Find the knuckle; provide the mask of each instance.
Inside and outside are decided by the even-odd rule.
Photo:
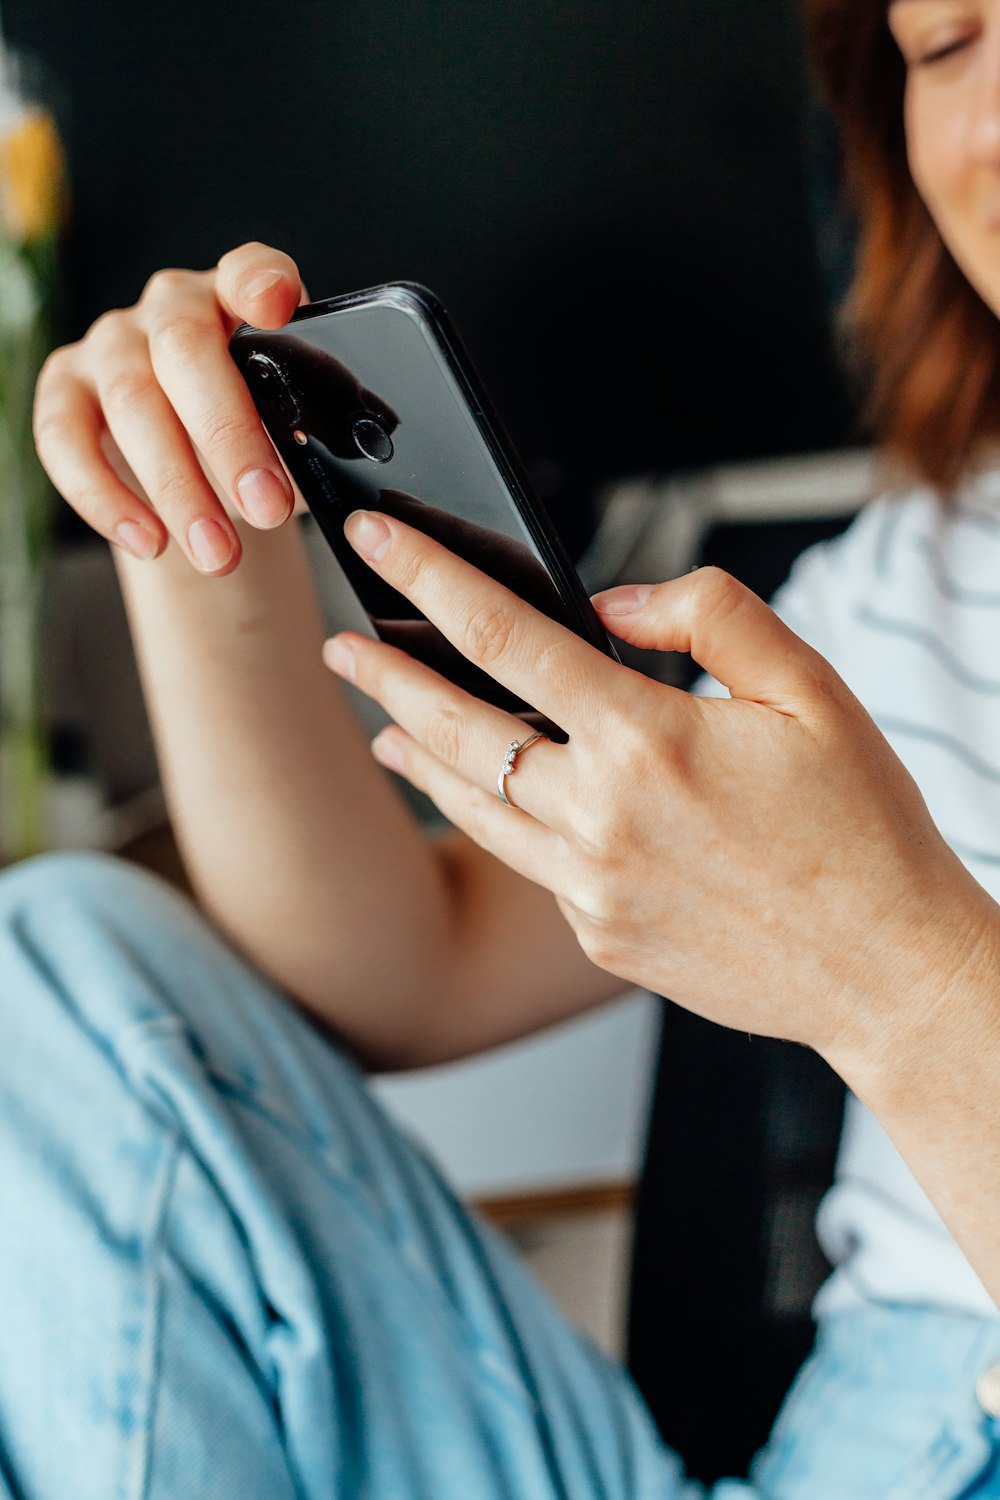
[[[599,968],[609,970],[614,968],[619,950],[610,929],[602,922],[587,919],[580,924],[577,933],[578,942],[586,957]]]
[[[190,312],[177,312],[156,322],[150,334],[150,349],[152,358],[179,361],[185,361],[195,356],[208,340],[212,339],[218,332],[217,325],[202,314]]]
[[[55,364],[56,354],[48,356],[37,378],[32,407],[32,430],[37,449],[41,452],[44,445],[60,439],[65,431],[66,419],[61,405],[56,398],[56,392],[66,371],[62,360]]]
[[[59,381],[68,371],[69,359],[69,346],[61,346],[48,354],[40,368],[36,382],[36,392],[48,392],[48,388],[54,383]]]
[[[466,833],[476,843],[481,847],[488,847],[491,827],[489,806],[486,794],[476,788],[476,793],[468,797],[460,807],[451,803],[450,799],[439,799],[440,810]]]
[[[140,297],[140,303],[146,306],[172,300],[189,290],[192,278],[192,272],[176,268],[162,268],[153,273],[146,282]]]
[[[418,551],[408,549],[405,557],[397,559],[393,583],[394,587],[412,598],[426,587],[433,592],[434,583],[429,560]]]
[[[475,662],[487,668],[510,656],[516,639],[516,629],[513,618],[505,605],[491,602],[475,610],[467,622],[466,637],[469,653]]]
[[[620,828],[603,802],[588,798],[580,808],[574,820],[574,831],[576,842],[592,868],[600,868],[612,854]]]
[[[67,426],[67,422],[64,413],[39,396],[35,402],[32,424],[34,442],[39,455],[43,459],[64,440]]]
[[[427,725],[426,740],[427,747],[436,758],[448,764],[454,764],[458,762],[466,729],[462,717],[453,703],[445,703],[436,708]]]
[[[643,785],[656,792],[657,796],[675,792],[690,779],[693,767],[694,745],[689,729],[681,722],[674,722],[668,728],[662,728],[659,733],[640,734],[632,727],[621,734],[622,753],[620,763],[628,766],[633,784]]]
[[[561,691],[578,696],[582,703],[592,694],[592,684],[586,659],[581,660],[577,640],[568,638],[560,638],[546,643],[538,654],[535,666],[540,682],[558,684]]]
[[[66,489],[65,498],[74,510],[87,521],[101,513],[107,503],[107,493],[103,486],[91,480],[84,480]]]
[[[808,694],[814,709],[835,716],[851,711],[856,703],[855,696],[830,663],[816,652],[810,652],[801,663],[803,691]]]
[[[106,410],[115,415],[127,417],[149,401],[157,388],[157,382],[150,366],[130,365],[114,370],[101,381],[100,388],[102,403]]]
[[[428,768],[419,783],[414,777],[414,782],[429,797],[446,820],[455,828],[460,829],[475,843],[481,847],[488,847],[491,823],[487,809],[488,797],[481,789],[468,785],[455,785],[450,778],[442,780],[434,775],[432,768]]]
[[[628,766],[632,782],[640,779],[665,743],[665,736],[658,732],[657,710],[660,706],[658,694],[649,690],[654,685],[640,678],[634,685],[634,691],[627,708],[617,704],[604,725],[603,739],[614,746],[614,760],[616,765]]]
[[[210,449],[219,449],[233,447],[244,447],[257,436],[258,427],[239,411],[231,408],[223,408],[205,415],[202,419],[202,431],[206,446]]]
[[[712,565],[702,568],[693,576],[697,595],[703,611],[717,621],[726,617],[738,607],[745,597],[745,587],[732,575],[717,566]]]
[[[85,343],[89,346],[105,347],[118,343],[128,323],[129,315],[124,309],[114,308],[104,312],[92,323],[85,336]]]
[[[180,504],[192,498],[199,498],[198,488],[191,475],[180,467],[168,467],[160,470],[153,485],[153,490],[158,502],[165,503],[168,507],[174,504]]]

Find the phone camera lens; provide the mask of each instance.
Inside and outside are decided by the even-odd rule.
[[[352,426],[352,434],[356,445],[361,454],[374,462],[385,463],[392,458],[394,450],[390,435],[381,422],[367,415],[356,417]]]
[[[277,363],[265,354],[256,352],[250,356],[249,364],[253,374],[261,389],[267,396],[273,409],[281,419],[297,421],[299,417],[297,404]]]

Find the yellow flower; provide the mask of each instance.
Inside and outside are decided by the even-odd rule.
[[[60,224],[65,187],[64,160],[56,128],[49,114],[31,107],[26,111],[17,125],[0,143],[0,188],[7,231],[18,242],[38,240],[54,234]]]

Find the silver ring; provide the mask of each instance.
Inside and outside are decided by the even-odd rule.
[[[515,806],[506,795],[505,786],[506,777],[515,769],[517,757],[526,749],[537,741],[547,737],[541,732],[535,732],[522,742],[515,740],[511,741],[507,748],[503,764],[498,779],[497,788],[499,797],[504,804],[511,807]]]

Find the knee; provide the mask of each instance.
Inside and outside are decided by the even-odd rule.
[[[163,879],[119,857],[96,851],[60,851],[36,856],[0,872],[0,931],[5,941],[24,939],[38,952],[64,956],[80,946],[84,933],[92,940],[103,934],[105,946],[110,938],[139,952],[153,945],[159,947],[174,934],[179,942],[192,938],[193,930],[201,922],[191,904]],[[82,945],[91,950],[93,940]]]
[[[194,963],[202,944],[211,941],[205,922],[187,900],[161,879],[119,858],[102,853],[73,851],[44,854],[10,867],[0,874],[0,965],[3,1026],[9,1025],[11,1010],[24,1012],[28,995],[39,996],[43,990],[65,1010],[82,1015],[96,1006],[110,1024],[115,1008],[123,1013],[118,1019],[127,1022],[164,1012],[170,1005],[169,975],[178,967]]]
[[[271,1034],[290,1008],[273,985],[228,943],[189,899],[155,875],[106,854],[74,852],[42,855],[15,866],[0,874],[0,1070],[4,1069],[4,1038],[10,1030],[31,1031],[43,1052],[52,1027],[70,1024],[80,1036],[121,1057],[151,1036],[183,1033],[200,1060],[232,1073],[235,1059],[254,1051],[253,1038]]]
[[[83,921],[128,933],[138,942],[144,933],[175,932],[180,939],[190,939],[198,928],[205,928],[207,922],[187,896],[163,878],[120,857],[101,851],[45,852],[0,871],[0,930],[28,922],[34,932],[56,943],[65,924]]]
[[[41,855],[6,869],[0,875],[0,1086],[6,1096],[33,1089],[37,1098],[22,1101],[34,1120],[36,1111],[80,1124],[81,1116],[69,1107],[72,1099],[80,1103],[82,1080],[99,1079],[101,1096],[124,1098],[124,1090],[112,1088],[114,1078],[124,1076],[117,1060],[121,1042],[142,1022],[165,1013],[165,986],[152,983],[150,926],[161,922],[160,905],[171,896],[159,881],[119,859],[104,854],[74,851]]]
[[[99,851],[60,851],[37,855],[0,871],[0,923],[6,925],[30,911],[44,917],[46,912],[55,913],[69,905],[96,911],[102,908],[117,911],[132,905],[140,893],[148,900],[150,890],[157,891],[162,884],[158,879],[121,858]]]

